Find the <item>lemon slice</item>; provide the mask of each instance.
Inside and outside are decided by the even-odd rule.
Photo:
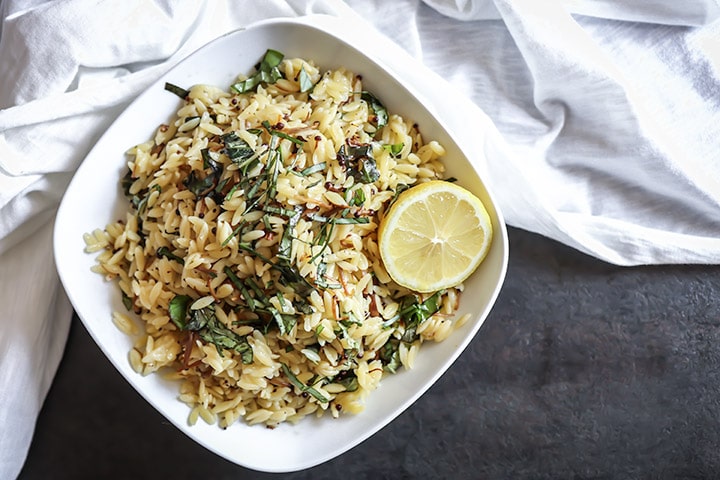
[[[458,285],[470,276],[478,267],[489,251],[493,232],[490,216],[482,202],[472,193],[456,184],[440,180],[433,180],[413,187],[400,194],[379,225],[378,240],[380,255],[388,274],[397,284],[421,293],[432,292]]]

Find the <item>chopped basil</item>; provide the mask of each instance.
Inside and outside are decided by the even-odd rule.
[[[244,93],[254,91],[261,83],[272,84],[284,76],[278,67],[282,60],[284,55],[276,50],[268,49],[256,69],[256,73],[248,78],[231,86],[231,89],[238,93]]]
[[[283,335],[289,333],[293,328],[296,324],[296,319],[294,315],[280,313],[275,307],[269,306],[267,309],[276,323],[278,327],[280,334]]]
[[[341,165],[345,166],[356,181],[364,183],[372,183],[379,179],[380,175],[377,165],[373,155],[371,144],[365,144],[357,146],[346,145],[341,146],[337,154],[337,158]]]
[[[314,220],[321,222],[328,222],[330,221],[337,225],[346,224],[366,224],[370,221],[368,217],[336,217],[330,218],[317,215],[313,215],[310,217]]]
[[[361,95],[361,99],[364,100],[373,111],[375,116],[376,129],[379,130],[383,128],[388,122],[388,113],[386,108],[374,95],[367,91],[363,91]]]
[[[305,142],[301,139],[294,137],[283,132],[277,129],[273,128],[267,120],[262,122],[263,127],[273,136],[285,139],[290,141],[297,145],[303,145]]]
[[[215,157],[216,154],[206,148],[201,150],[201,154],[203,159],[203,166],[205,170],[201,177],[196,170],[191,171],[183,183],[196,197],[200,198],[205,197],[211,194],[219,194],[216,190],[220,178],[223,172],[222,166]]]
[[[317,237],[317,241],[316,245],[322,244],[322,247],[319,252],[314,255],[310,260],[310,263],[313,263],[317,258],[321,257],[324,252],[328,247],[332,237],[335,227],[335,221],[325,221],[322,226]],[[318,269],[317,275],[320,279],[324,273],[324,269],[326,268],[326,264],[319,264]],[[323,269],[321,273],[321,268]]]
[[[234,163],[241,164],[242,161],[254,156],[255,152],[246,141],[241,138],[234,132],[224,134],[221,138],[224,146],[223,150]]]
[[[355,206],[359,207],[363,205],[366,200],[365,191],[361,188],[357,188],[352,191],[352,195],[348,201],[349,206]]]
[[[207,316],[207,324],[198,332],[201,339],[207,343],[212,343],[216,348],[221,357],[223,354],[223,349],[232,350],[241,354],[242,364],[248,364],[253,362],[253,354],[252,349],[247,340],[246,336],[241,336],[226,327],[217,319],[214,314]],[[213,307],[206,307],[200,311]]]
[[[410,186],[406,184],[402,183],[401,183],[399,184],[398,184],[394,193],[393,197],[388,205],[388,207],[394,203],[397,199],[401,193],[410,188]]]
[[[264,212],[283,217],[291,218],[299,216],[299,211],[295,209],[294,210],[279,207],[272,205],[265,205],[262,209]]]
[[[246,226],[246,222],[242,221],[221,244],[221,247],[225,247],[234,237],[241,233],[245,226]]]
[[[226,266],[223,271],[230,280],[233,285],[240,291],[250,311],[255,311],[256,307],[254,298],[250,294],[248,288],[230,268]]]
[[[351,348],[356,349],[359,345],[359,341],[351,336],[348,329],[352,323],[340,320],[342,321],[337,322],[338,330],[335,331],[336,335],[340,332],[342,339],[344,339]]]
[[[296,300],[292,302],[295,309],[295,310],[305,314],[309,314],[313,313],[313,309],[312,307],[308,302],[301,298],[297,298]]]
[[[165,82],[164,89],[176,95],[182,99],[185,100],[189,93],[188,90],[173,84],[169,82]]]
[[[326,162],[323,162],[307,167],[299,172],[301,176],[308,176],[312,174],[324,171],[327,167],[327,166]]]
[[[302,210],[302,206],[296,206],[294,211],[288,216],[288,221],[283,231],[283,234],[280,241],[277,254],[278,258],[288,262],[290,261],[293,236],[293,232],[300,218],[300,214]]]
[[[124,292],[122,292],[122,302],[125,307],[128,311],[133,311],[133,300]]]
[[[298,78],[301,93],[305,93],[311,90],[314,86],[310,77],[305,70],[304,67],[301,67]]]
[[[418,326],[437,312],[440,308],[439,301],[441,292],[436,292],[421,303],[418,298],[413,293],[402,298],[400,304],[399,314],[405,325],[405,331],[402,337],[402,341],[408,343],[412,343],[418,336],[416,332]]]
[[[239,184],[236,184],[232,186],[232,187],[225,196],[223,201],[227,201],[231,200],[234,194],[239,188]]]
[[[132,175],[132,171],[128,169],[128,171],[121,181],[121,186],[127,199],[136,211],[136,215],[138,226],[137,232],[141,237],[141,244],[144,244],[143,222],[150,194],[154,191],[161,192],[161,187],[156,184],[135,194],[130,194],[130,189],[134,182]]]
[[[130,193],[130,189],[133,184],[135,180],[132,176],[132,169],[128,168],[126,173],[121,180],[121,187],[125,196],[130,200],[132,196]]]
[[[169,315],[173,323],[182,331],[195,331],[204,342],[213,344],[222,357],[224,349],[233,350],[241,354],[242,361],[245,365],[253,362],[252,350],[245,336],[240,336],[228,328],[216,318],[214,304],[196,310],[188,309],[191,298],[185,295],[176,295],[169,303]]]
[[[283,372],[290,382],[295,387],[302,392],[306,392],[316,398],[319,402],[324,403],[328,403],[329,399],[327,398],[311,386],[305,384],[297,378],[286,364],[282,363],[281,366]]]
[[[208,306],[203,308],[197,309],[190,308],[189,313],[189,317],[185,328],[192,331],[199,331],[207,326],[210,321],[210,319],[215,317],[214,304]]]
[[[215,178],[211,175],[200,178],[195,171],[192,171],[184,183],[188,190],[190,190],[197,197],[202,197],[213,191],[215,185],[214,182]]]
[[[350,392],[356,391],[359,387],[359,383],[356,374],[350,370],[348,370],[339,373],[332,381],[332,383],[336,383],[341,385],[345,387],[345,391]]]
[[[170,260],[172,260],[184,265],[184,259],[172,253],[168,248],[163,246],[157,249],[156,254],[159,258],[165,257]]]
[[[399,348],[400,340],[393,338],[391,338],[381,347],[379,353],[380,359],[384,369],[385,370],[390,373],[396,373],[402,364],[400,359]]]
[[[404,147],[404,143],[401,143],[397,144],[385,144],[383,145],[383,149],[384,149],[390,153],[393,157],[398,157],[399,155],[402,151]]]
[[[171,321],[181,330],[185,330],[187,325],[187,311],[191,298],[186,295],[177,295],[169,302],[169,306],[168,308]]]

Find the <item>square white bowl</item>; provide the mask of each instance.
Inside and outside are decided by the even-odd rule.
[[[484,149],[476,143],[483,134],[455,136],[439,117],[453,111],[436,89],[451,88],[389,41],[364,30],[361,35],[327,16],[311,16],[302,18],[264,21],[218,38],[186,58],[139,96],[117,119],[96,144],[74,176],[58,211],[54,236],[55,258],[61,281],[80,319],[100,348],[129,383],[166,418],[195,441],[228,460],[251,469],[270,472],[287,472],[312,467],[339,455],[368,438],[403,412],[447,370],[476,334],[494,304],[504,280],[508,257],[508,241],[504,221],[487,186],[479,178],[476,167]],[[127,206],[118,182],[126,169],[126,149],[151,138],[158,125],[167,122],[177,109],[179,100],[162,88],[165,82],[188,87],[201,82],[228,88],[239,73],[249,73],[269,47],[282,52],[288,57],[312,59],[323,69],[344,66],[363,76],[363,83],[390,110],[418,123],[426,138],[438,140],[446,149],[447,175],[459,179],[458,183],[475,193],[485,204],[492,218],[494,233],[492,248],[480,267],[467,282],[458,314],[471,313],[471,319],[442,343],[423,343],[413,369],[383,378],[380,388],[370,395],[364,413],[340,417],[307,418],[296,425],[284,424],[274,429],[237,422],[225,430],[202,422],[188,426],[189,408],[178,399],[178,385],[157,375],[141,376],[132,369],[127,357],[134,340],[118,330],[110,320],[113,310],[124,311],[118,287],[90,270],[97,256],[85,253],[83,235],[124,216]],[[447,95],[449,103],[459,97]]]

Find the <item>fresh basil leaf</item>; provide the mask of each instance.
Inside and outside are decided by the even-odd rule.
[[[183,182],[187,189],[191,191],[196,197],[201,198],[217,192],[215,190],[223,171],[222,166],[216,159],[216,154],[206,148],[201,150],[201,154],[203,159],[203,165],[205,169],[204,176],[200,177],[194,169]],[[208,168],[211,171],[207,172]]]
[[[187,326],[187,311],[191,298],[186,295],[177,295],[169,302],[168,311],[171,321],[181,330],[185,330]]]
[[[192,307],[189,311],[189,320],[186,326],[187,329],[193,331],[200,331],[207,325],[211,318],[215,319],[215,308],[213,304],[208,306],[200,309],[193,310]]]
[[[397,144],[385,144],[383,145],[383,149],[384,149],[390,153],[393,157],[398,157],[404,147],[404,143],[401,143]]]
[[[282,363],[281,366],[283,372],[293,386],[297,387],[301,392],[305,392],[316,398],[319,402],[324,403],[328,403],[329,399],[327,398],[311,386],[306,385],[297,378],[286,364]]]
[[[350,392],[356,391],[359,387],[358,377],[351,371],[349,370],[339,374],[334,378],[332,383],[336,383],[341,385],[345,387],[345,391]]]
[[[256,73],[248,78],[231,86],[231,89],[238,93],[244,93],[254,91],[261,83],[271,84],[284,77],[278,67],[284,56],[283,54],[275,50],[268,49],[256,69]]]
[[[282,314],[274,307],[268,307],[268,310],[272,317],[275,321],[278,327],[280,334],[283,335],[289,333],[296,324],[296,320],[294,315]]]
[[[416,332],[418,326],[429,318],[440,309],[439,301],[441,292],[436,292],[421,303],[415,295],[411,294],[406,296],[401,299],[401,306],[399,312],[401,318],[405,324],[405,331],[402,337],[402,341],[406,343],[411,343],[416,340],[418,336]]]
[[[384,369],[385,370],[390,373],[396,373],[402,364],[400,359],[399,348],[400,341],[391,337],[380,349],[379,353],[380,359]]]
[[[128,311],[133,311],[133,300],[129,296],[124,293],[126,292],[122,292],[122,302],[125,307]]]
[[[366,197],[364,192],[361,188],[357,188],[352,192],[352,196],[348,204],[351,206],[356,206],[360,207],[365,203]]]
[[[164,89],[176,95],[181,99],[185,100],[189,93],[189,91],[183,88],[173,84],[169,82],[165,82]]]
[[[243,160],[246,160],[254,155],[256,153],[249,144],[234,132],[224,134],[221,138],[224,146],[223,150],[234,163],[241,164]]]
[[[322,163],[315,164],[308,167],[307,167],[299,172],[301,176],[308,176],[312,174],[324,171],[327,167],[327,163],[325,162],[320,162]]]
[[[310,77],[303,67],[302,67],[299,73],[298,79],[300,88],[300,92],[305,93],[311,90],[314,86]]]
[[[357,146],[346,145],[340,147],[337,156],[339,163],[347,168],[349,172],[356,181],[364,183],[372,183],[379,179],[380,175],[376,161],[374,158],[371,144],[365,144]]]
[[[164,257],[170,260],[173,260],[179,263],[184,265],[184,259],[172,253],[168,248],[163,246],[157,249],[156,254],[160,258]]]
[[[367,102],[368,106],[373,110],[375,117],[376,129],[379,130],[383,128],[388,122],[388,112],[386,108],[374,95],[367,91],[363,91],[361,94],[361,99]]]
[[[297,224],[300,219],[300,215],[302,211],[302,206],[298,205],[289,217],[287,223],[284,228],[282,236],[279,244],[277,256],[281,259],[288,262],[290,261],[292,242],[294,236],[293,232]]]
[[[195,331],[203,342],[213,344],[221,356],[223,356],[223,350],[232,350],[240,354],[243,364],[253,363],[252,350],[245,336],[240,336],[228,328],[216,318],[214,305],[195,310],[189,309],[189,321],[186,322],[188,315],[188,306],[191,300],[189,296],[179,295],[171,300],[169,307],[171,319],[181,330]]]

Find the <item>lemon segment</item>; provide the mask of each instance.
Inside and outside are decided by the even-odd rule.
[[[396,283],[409,289],[423,293],[433,292],[460,284],[475,271],[486,256],[491,246],[493,231],[491,219],[482,201],[469,191],[453,183],[440,180],[433,180],[413,187],[401,193],[380,222],[378,233],[378,244],[381,258],[387,272]]]

